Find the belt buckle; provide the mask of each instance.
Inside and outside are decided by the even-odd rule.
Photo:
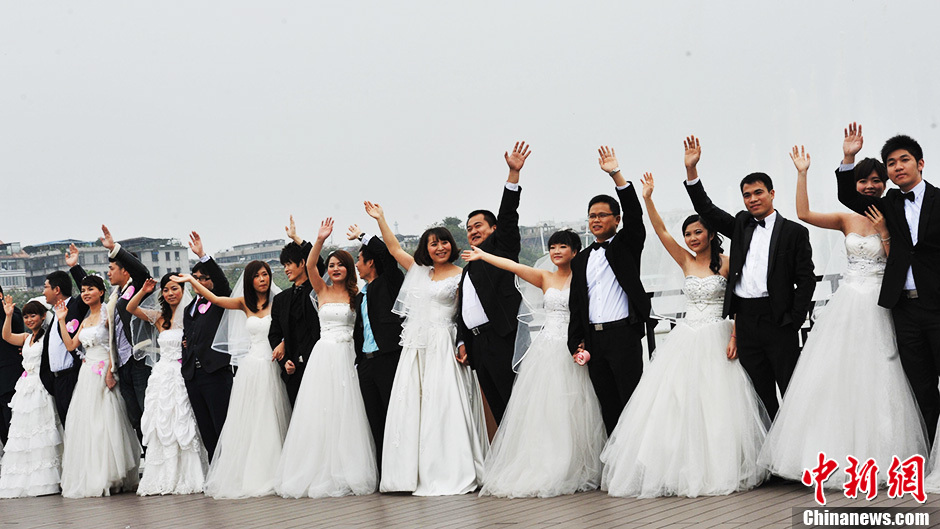
[[[478,336],[480,333],[480,329],[479,327],[475,327],[471,329],[470,328],[471,333],[475,336]]]
[[[905,295],[908,299],[918,299],[918,293],[916,289],[912,289],[910,290],[906,290],[904,291]]]
[[[365,358],[368,359],[372,359],[375,357],[375,353],[373,352],[369,352],[367,353],[363,353]]]
[[[602,324],[593,324],[594,330],[597,331],[603,331],[604,329],[604,324],[600,323]]]

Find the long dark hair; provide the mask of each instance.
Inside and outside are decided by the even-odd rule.
[[[43,304],[36,300],[32,300],[25,304],[22,310],[22,316],[31,315],[37,315],[41,318],[45,317],[47,309]],[[44,329],[41,324],[39,328],[36,332],[33,341],[34,343],[42,338],[44,334]]]
[[[246,307],[253,313],[263,310],[272,302],[271,287],[273,283],[273,279],[270,266],[266,262],[258,260],[253,260],[246,265],[243,278],[243,294]],[[263,305],[260,309],[257,308],[258,300],[258,294],[254,287],[253,281],[255,277],[262,269],[267,271],[269,278],[269,288],[266,299]]]
[[[693,214],[686,218],[682,225],[682,233],[684,234],[688,226],[693,223],[698,222],[703,226],[709,235],[710,239],[710,261],[709,268],[714,274],[719,274],[722,265],[721,258],[723,240],[720,234],[713,230],[707,221],[698,215]]]
[[[162,294],[163,289],[165,288],[170,281],[170,277],[177,275],[175,272],[171,272],[164,275],[161,279],[159,288],[160,290],[159,300],[163,322],[160,326],[165,330],[171,329],[173,314],[173,309],[165,300]],[[181,284],[176,283],[180,285],[181,290],[184,288]]]
[[[337,250],[329,254],[326,260],[328,266],[331,258],[336,257],[342,266],[346,268],[347,274],[344,283],[344,287],[348,294],[350,307],[354,312],[355,308],[355,298],[358,293],[357,279],[355,269],[355,264],[351,254],[343,250]]]

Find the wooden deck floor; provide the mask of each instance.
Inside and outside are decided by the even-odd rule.
[[[106,498],[71,500],[55,496],[0,501],[0,528],[88,528],[275,527],[280,528],[325,527],[345,528],[356,527],[406,528],[423,527],[472,528],[589,527],[720,527],[759,527],[776,528],[791,527],[792,507],[814,507],[812,489],[792,482],[776,482],[748,492],[719,497],[685,498],[662,498],[646,500],[612,498],[601,492],[590,492],[549,499],[507,499],[480,498],[475,495],[432,498],[375,494],[369,496],[311,500],[289,500],[273,497],[244,500],[217,501],[202,495],[172,496],[140,498],[130,493]],[[909,495],[902,500],[888,499],[882,489],[874,501],[850,500],[836,493],[827,493],[828,507],[920,507]],[[924,507],[940,508],[940,495],[930,495]],[[931,514],[931,522],[940,527],[940,512]]]

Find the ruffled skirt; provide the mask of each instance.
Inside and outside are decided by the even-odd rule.
[[[7,443],[3,448],[3,456],[0,462],[0,498],[8,498],[28,496],[38,496],[58,493],[61,474],[62,439],[63,431],[56,412],[54,401],[40,381],[38,373],[33,373],[18,380],[15,386],[15,393],[10,404],[13,413]]]

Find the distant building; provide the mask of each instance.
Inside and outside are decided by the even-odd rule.
[[[26,290],[27,286],[25,264],[25,258],[29,256],[22,250],[19,242],[7,243],[0,242],[0,285],[6,291]]]
[[[288,242],[282,239],[277,239],[237,245],[229,249],[223,250],[212,255],[214,259],[222,268],[230,268],[238,266],[242,266],[253,260],[258,260],[266,262],[270,264],[279,264],[280,252]]]

